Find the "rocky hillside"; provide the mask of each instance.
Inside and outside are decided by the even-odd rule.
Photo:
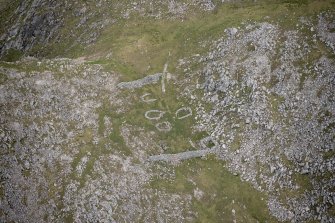
[[[14,58],[21,54],[30,55],[49,56],[51,50],[53,55],[61,56],[65,53],[75,52],[77,47],[83,48],[97,40],[103,30],[115,23],[134,17],[143,17],[153,19],[178,19],[182,18],[192,11],[204,11],[213,10],[215,6],[213,2],[205,0],[163,1],[144,0],[138,1],[103,1],[101,0],[92,2],[82,1],[48,1],[44,0],[10,1],[3,0],[3,5],[1,10],[4,14],[1,18],[2,22],[1,29],[1,37],[0,56],[6,55],[10,56],[13,54]],[[59,45],[66,49],[59,49]]]
[[[216,1],[212,0],[126,1],[47,1],[43,0],[15,1],[0,0],[0,33],[0,222],[325,222],[335,222],[335,17],[335,2],[306,0],[288,1]]]

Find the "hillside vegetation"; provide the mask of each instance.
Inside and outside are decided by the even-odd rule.
[[[0,222],[331,222],[335,222],[335,90],[335,2],[305,0],[283,1],[268,0],[248,1],[183,0],[155,1],[151,0],[119,1],[54,1],[38,0],[16,1],[0,0],[0,191]]]

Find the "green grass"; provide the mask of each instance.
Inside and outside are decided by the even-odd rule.
[[[335,217],[335,206],[333,206],[335,205],[331,206],[329,210],[329,214],[334,217]]]
[[[330,159],[335,157],[335,150],[329,150],[329,151],[324,153],[323,156],[324,159]]]
[[[126,145],[122,135],[121,134],[121,130],[122,124],[126,122],[125,121],[127,118],[127,114],[117,114],[114,110],[115,108],[107,101],[109,100],[105,100],[100,108],[96,109],[99,117],[98,122],[98,132],[101,137],[102,137],[105,130],[106,130],[107,126],[104,126],[104,119],[105,117],[109,117],[111,121],[112,126],[112,130],[109,136],[108,137],[107,142],[111,140],[113,147],[113,149],[116,150],[122,154],[122,155],[129,156],[131,155],[131,151]],[[103,147],[103,145],[100,146]]]
[[[256,191],[248,182],[242,182],[239,178],[230,173],[226,170],[224,162],[217,160],[209,155],[206,160],[200,159],[193,159],[184,162],[175,168],[175,178],[169,180],[157,178],[153,178],[149,186],[152,188],[162,190],[173,193],[187,193],[192,195],[196,188],[200,189],[204,194],[200,201],[193,197],[193,210],[197,212],[197,217],[195,222],[233,222],[232,209],[236,210],[236,218],[237,222],[276,222],[269,214],[266,204],[266,195]]]
[[[239,150],[242,144],[243,136],[242,132],[239,132],[235,133],[235,136],[231,144],[230,145],[230,149],[231,151],[235,151]]]
[[[184,16],[183,20],[159,19],[134,14],[128,19],[121,19],[119,7],[105,7],[99,8],[93,3],[85,1],[86,6],[99,12],[90,18],[90,22],[103,20],[103,15],[109,15],[109,19],[117,19],[116,23],[106,26],[95,44],[87,45],[77,43],[77,38],[87,30],[85,27],[76,27],[80,19],[69,13],[64,13],[64,24],[59,31],[63,41],[56,42],[52,40],[49,44],[36,44],[28,54],[43,57],[51,57],[60,56],[73,57],[86,56],[94,60],[105,60],[105,56],[111,52],[114,56],[109,66],[122,74],[126,70],[135,75],[144,75],[150,65],[149,72],[155,72],[160,71],[170,53],[170,61],[174,68],[178,59],[197,53],[205,52],[206,48],[199,47],[199,43],[205,40],[212,40],[221,37],[225,28],[235,26],[240,26],[243,21],[263,21],[266,16],[272,21],[286,28],[295,28],[295,24],[301,16],[312,16],[321,11],[334,8],[334,1],[314,1],[308,0],[278,1],[260,0],[262,1],[244,1],[221,4],[217,1],[217,7],[214,12],[205,12],[198,10],[190,10],[188,14]],[[10,2],[4,1],[0,10],[7,13],[1,13],[0,21],[6,21],[11,12],[17,7],[19,1]]]
[[[24,54],[20,51],[12,48],[13,49],[9,49],[7,52],[1,59],[8,62],[13,62],[18,61],[22,56]]]
[[[125,90],[120,94],[124,94],[125,98],[131,102],[124,113],[120,114],[113,112],[113,108],[107,109],[103,109],[99,112],[99,132],[103,133],[103,118],[107,113],[111,118],[113,127],[112,140],[115,141],[121,141],[119,134],[119,126],[122,124],[128,124],[135,127],[143,128],[147,131],[155,131],[155,141],[170,145],[166,152],[172,153],[185,151],[190,149],[192,147],[188,140],[198,141],[206,133],[201,133],[193,132],[192,127],[194,124],[194,116],[191,116],[184,119],[176,119],[175,112],[180,108],[189,106],[195,111],[193,107],[185,99],[177,97],[180,90],[176,88],[172,81],[168,83],[166,83],[166,94],[162,93],[160,84],[153,85],[149,85],[141,89],[138,89],[131,92]],[[166,112],[160,120],[149,120],[145,118],[145,112],[151,110],[160,110]],[[166,121],[170,122],[172,126],[172,130],[168,132],[159,132],[155,126],[158,123]],[[151,97],[157,99],[155,102],[147,103],[141,101],[140,96],[146,93],[151,93]],[[104,112],[102,110],[109,110],[109,113]]]

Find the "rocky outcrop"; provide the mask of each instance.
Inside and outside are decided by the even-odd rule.
[[[218,144],[218,157],[228,162],[228,168],[234,173],[239,173],[241,178],[252,183],[256,189],[269,193],[274,198],[268,201],[269,207],[274,216],[283,221],[300,222],[314,219],[323,222],[334,222],[334,217],[326,211],[334,204],[334,194],[332,190],[334,177],[326,178],[327,174],[332,173],[335,162],[334,155],[335,142],[333,137],[335,117],[334,90],[334,75],[335,63],[332,51],[332,34],[328,31],[331,24],[327,22],[331,18],[320,14],[317,35],[305,36],[299,29],[290,31],[281,31],[280,27],[269,23],[253,24],[247,25],[245,29],[234,28],[226,29],[226,35],[214,43],[211,51],[200,59],[204,65],[202,72],[203,83],[196,86],[204,90],[203,100],[204,104],[200,106],[195,93],[186,92],[197,108],[197,117],[199,130],[208,132]],[[308,61],[304,58],[311,58],[310,52],[316,51],[315,42],[325,42],[331,51],[319,52],[321,56]],[[294,191],[295,196],[291,196],[279,202],[277,198],[287,190]],[[300,25],[301,29],[316,30],[315,26],[305,23]],[[213,107],[208,111],[208,102]],[[318,35],[322,39],[315,39]]]
[[[57,37],[60,28],[64,22],[63,18],[61,11],[64,7],[64,4],[60,1],[47,1],[36,0],[32,1],[22,1],[18,8],[15,11],[13,16],[12,14],[11,24],[8,24],[8,32],[2,35],[1,40],[4,44],[0,45],[0,56],[4,55],[9,49],[15,49],[23,52],[31,50],[35,44],[46,44],[53,38]],[[43,8],[43,10],[39,9]]]
[[[139,14],[143,17],[158,18],[169,17],[173,19],[185,16],[192,8],[197,8],[203,10],[212,10],[216,7],[211,0],[185,0],[180,2],[172,1],[132,1],[131,3],[125,2],[121,3],[100,1],[96,2],[86,2],[46,0],[31,0],[29,1],[21,1],[19,5],[5,20],[0,22],[4,23],[5,32],[0,34],[0,57],[4,56],[12,50],[16,50],[22,53],[32,54],[34,46],[40,51],[52,46],[57,46],[63,50],[63,52],[68,51],[67,47],[73,47],[77,45],[85,46],[96,41],[100,35],[100,31],[105,27],[123,19],[127,19],[133,14]],[[68,44],[64,49],[64,43]],[[51,53],[46,51],[44,54]]]
[[[194,216],[190,210],[192,197],[185,195],[160,192],[146,186],[153,174],[144,164],[147,157],[146,150],[155,147],[151,141],[152,135],[136,130],[141,134],[130,132],[133,128],[126,126],[121,128],[121,136],[134,155],[125,156],[119,151],[120,147],[110,136],[114,134],[120,134],[115,126],[116,120],[107,115],[103,116],[97,112],[105,107],[105,113],[125,106],[124,101],[120,101],[115,74],[104,71],[101,66],[85,64],[83,60],[58,59],[38,61],[31,57],[17,63],[19,69],[9,68],[15,64],[1,62],[0,73],[7,78],[0,84],[0,107],[6,109],[0,109],[0,134],[1,154],[0,158],[1,196],[0,209],[3,214],[0,218],[0,222],[68,222],[136,222],[140,217],[146,222],[154,222],[158,219],[165,219],[170,222],[181,222],[186,217],[190,219]],[[31,72],[20,68],[30,66]],[[133,158],[142,162],[135,165]]]

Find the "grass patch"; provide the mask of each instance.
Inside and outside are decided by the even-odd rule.
[[[177,97],[179,89],[171,82],[166,84],[166,94],[162,93],[160,84],[154,85],[149,85],[141,89],[136,90],[132,92],[133,96],[132,101],[133,102],[124,114],[122,114],[122,119],[126,125],[127,124],[144,128],[147,131],[155,131],[156,135],[155,139],[164,144],[169,145],[166,149],[165,153],[171,153],[182,152],[190,149],[189,139],[196,140],[203,134],[194,133],[191,127],[195,124],[193,115],[184,119],[177,119],[175,113],[180,108],[189,106],[195,111],[189,103],[182,98]],[[160,120],[150,120],[145,117],[145,113],[150,110],[158,110],[166,112]],[[172,127],[171,131],[167,132],[160,132],[156,129],[155,125],[162,122],[166,122],[166,121],[170,123]],[[150,98],[158,99],[154,102],[148,103],[141,101],[140,96],[146,93],[151,93]]]
[[[203,192],[203,197],[199,200],[194,198],[193,203],[193,209],[198,213],[196,222],[232,222],[234,218],[231,211],[234,209],[236,213],[236,217],[237,222],[276,222],[269,214],[266,204],[266,196],[258,192],[247,182],[243,182],[237,177],[230,173],[226,170],[224,162],[217,160],[209,155],[206,160],[200,159],[193,159],[184,162],[175,168],[175,179],[167,180],[156,178],[151,181],[150,187],[160,190],[164,190],[173,193],[186,193],[193,194],[196,188]]]
[[[102,106],[97,110],[98,116],[99,114],[98,127],[98,132],[100,136],[103,136],[104,132],[108,127],[104,125],[104,119],[105,117],[109,117],[111,121],[112,125],[112,130],[108,137],[108,140],[112,141],[113,148],[117,150],[126,156],[130,156],[131,154],[131,150],[127,147],[123,138],[121,134],[121,129],[123,122],[124,124],[128,114],[118,114],[113,111],[114,109],[108,101],[109,100],[105,100]]]
[[[329,151],[324,153],[323,156],[324,159],[331,159],[335,157],[335,150],[329,150]]]
[[[267,0],[253,1],[247,1],[229,2],[222,4],[218,2],[214,12],[205,12],[195,8],[190,8],[189,12],[180,19],[175,20],[168,18],[164,7],[162,12],[165,16],[161,19],[153,19],[149,16],[141,16],[135,13],[125,20],[121,14],[125,5],[131,8],[130,2],[121,4],[117,2],[107,3],[98,8],[94,3],[84,2],[89,9],[100,12],[89,18],[88,24],[104,21],[107,17],[114,22],[95,33],[99,38],[95,44],[78,43],[78,40],[87,40],[92,33],[87,26],[78,26],[80,18],[70,13],[64,13],[64,23],[59,31],[62,41],[51,39],[48,44],[35,44],[29,55],[52,57],[59,56],[73,57],[86,56],[97,59],[104,59],[109,53],[113,52],[114,71],[119,71],[120,67],[135,71],[132,75],[142,75],[148,72],[159,72],[167,59],[176,67],[178,59],[197,53],[205,52],[207,49],[198,46],[205,40],[212,40],[221,37],[225,28],[235,26],[239,26],[246,21],[264,21],[264,17],[288,28],[295,28],[296,21],[302,16],[307,17],[334,7],[334,1],[317,1],[305,0],[283,1],[276,0],[272,1]],[[0,18],[1,24],[12,20],[11,15],[21,1],[11,1],[3,0],[0,9]],[[5,30],[5,25],[0,25],[0,30]],[[39,14],[44,10],[40,9]]]
[[[116,24],[104,30],[97,43],[87,48],[84,53],[92,55],[98,55],[99,59],[106,60],[105,56],[112,52],[113,54],[112,59],[105,63],[106,68],[111,69],[123,75],[123,80],[128,80],[142,77],[146,75],[162,71],[164,64],[168,61],[171,67],[176,67],[178,63],[178,58],[184,58],[197,53],[203,54],[208,50],[206,44],[201,44],[204,40],[209,41],[222,37],[225,28],[236,26],[241,26],[241,23],[247,21],[262,21],[267,16],[272,20],[277,22],[285,28],[295,29],[295,23],[301,16],[312,15],[319,11],[331,8],[331,3],[326,1],[319,2],[311,1],[298,0],[294,2],[268,1],[247,1],[236,3],[232,3],[218,4],[216,13],[200,12],[187,15],[183,21],[165,20],[166,19],[154,20],[147,17],[132,17],[127,20],[121,20]],[[298,5],[300,7],[292,7]]]
[[[17,61],[22,57],[23,53],[20,51],[16,49],[10,48],[12,49],[7,50],[6,54],[1,58],[1,60],[9,62],[13,62]]]
[[[323,129],[323,132],[328,134],[332,132],[335,128],[335,122],[331,122],[333,123],[329,123],[329,125]]]
[[[234,151],[235,151],[239,150],[242,144],[243,136],[243,134],[237,133],[236,133],[234,138],[231,144],[230,145],[231,150]]]
[[[333,205],[329,208],[328,212],[331,216],[335,217],[335,205]]]
[[[271,112],[273,121],[279,122],[280,121],[282,116],[281,115],[279,109],[280,105],[284,102],[285,98],[277,94],[273,93],[268,95],[269,109]]]
[[[292,175],[293,181],[299,185],[300,186],[299,190],[302,194],[305,190],[309,191],[313,189],[310,179],[308,175],[304,175],[299,173],[294,173],[296,174]]]
[[[266,84],[266,87],[269,89],[273,88],[275,85],[279,83],[278,77],[275,75],[271,75],[269,82]]]

